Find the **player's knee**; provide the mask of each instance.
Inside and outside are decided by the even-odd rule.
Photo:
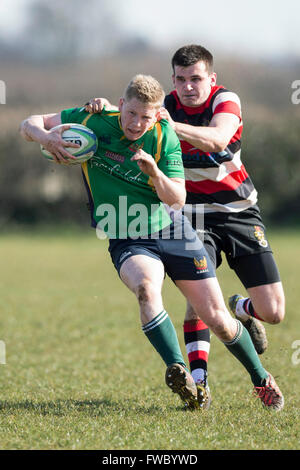
[[[153,283],[150,281],[145,280],[138,285],[136,289],[136,294],[138,301],[141,306],[146,304],[152,302],[154,299],[158,294],[158,292]]]
[[[283,321],[285,314],[285,312],[284,307],[278,307],[272,314],[270,323],[274,324],[278,324]]]
[[[284,299],[279,299],[270,304],[269,304],[267,308],[265,308],[261,315],[263,319],[267,322],[271,324],[278,324],[283,321],[285,314],[285,304]]]

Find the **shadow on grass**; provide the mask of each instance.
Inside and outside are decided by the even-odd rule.
[[[136,400],[131,399],[127,399],[121,402],[114,401],[107,398],[92,400],[74,400],[70,399],[66,400],[60,400],[40,402],[31,400],[27,400],[18,402],[4,401],[0,401],[0,413],[5,414],[12,414],[21,410],[34,413],[39,415],[66,416],[71,413],[78,412],[83,413],[88,416],[99,417],[104,417],[110,415],[123,413],[131,415],[133,412],[140,415],[147,415],[152,416],[159,415],[160,417],[163,411],[162,407],[152,405],[148,406],[136,403]],[[184,409],[176,406],[176,411]]]

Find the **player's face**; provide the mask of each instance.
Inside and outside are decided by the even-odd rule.
[[[176,90],[181,103],[186,106],[194,107],[199,106],[205,102],[209,96],[211,91],[211,87],[216,84],[216,74],[214,73],[209,74],[207,70],[206,65],[203,61],[200,61],[195,64],[190,66],[184,67],[176,65],[174,70],[173,81]]]
[[[122,127],[125,137],[129,140],[136,140],[143,136],[152,126],[156,121],[156,117],[158,110],[158,108],[142,102],[135,98],[128,100],[121,98],[119,103],[119,107],[121,115],[121,123]]]

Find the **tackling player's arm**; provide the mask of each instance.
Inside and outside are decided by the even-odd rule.
[[[101,113],[104,107],[105,106],[106,111],[117,111],[119,110],[118,106],[112,104],[105,98],[92,98],[85,106],[85,111],[91,113]]]
[[[204,152],[219,152],[224,150],[239,127],[240,121],[239,117],[233,114],[227,113],[219,113],[214,116],[213,117],[208,127],[196,126],[173,121],[169,113],[164,107],[159,112],[158,119],[167,119],[175,131],[179,139],[187,141],[196,148],[198,148]]]
[[[61,136],[63,131],[70,128],[70,126],[66,125],[58,129],[51,130],[52,128],[61,124],[61,113],[54,113],[56,114],[36,115],[30,116],[23,121],[20,126],[20,132],[23,138],[28,141],[34,141],[44,146],[44,148],[52,154],[57,163],[67,163],[66,159],[77,159],[67,151],[65,147],[74,147],[78,149],[79,145],[69,142],[64,141]]]
[[[139,149],[131,159],[132,161],[136,161],[141,171],[150,176],[154,185],[157,194],[161,201],[168,205],[179,209],[184,206],[186,197],[185,182],[184,178],[170,178],[163,173],[158,167],[152,156],[141,149]]]

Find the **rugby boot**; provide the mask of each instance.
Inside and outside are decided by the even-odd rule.
[[[197,391],[197,396],[199,408],[204,409],[208,409],[210,406],[212,398],[211,399],[211,394],[210,389],[207,383],[208,382],[198,382],[196,383]]]
[[[195,409],[199,408],[198,397],[198,391],[194,381],[190,373],[181,365],[181,364],[175,363],[167,367],[165,376],[165,380],[167,385],[173,392],[178,394],[184,403],[187,408],[191,409]]]
[[[244,299],[244,297],[238,294],[237,294],[230,297],[228,301],[229,307],[234,316],[240,320],[243,325],[248,331],[256,351],[259,354],[263,354],[267,348],[268,342],[265,329],[262,323],[257,319],[251,316],[246,320],[236,315],[236,307],[238,300]]]
[[[281,410],[284,406],[284,398],[272,375],[268,372],[268,377],[263,381],[262,386],[258,387],[254,387],[254,393],[257,397],[261,399],[263,407],[275,410],[276,412]]]

